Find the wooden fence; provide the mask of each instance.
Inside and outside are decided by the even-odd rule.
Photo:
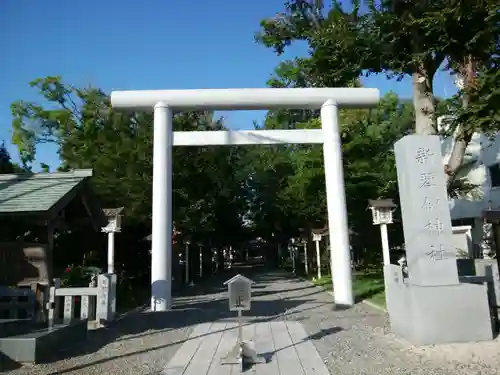
[[[99,274],[96,284],[88,287],[75,287],[61,288],[59,279],[54,279],[54,285],[41,291],[36,288],[18,288],[0,287],[0,319],[21,319],[25,318],[48,322],[49,326],[56,324],[68,324],[77,319],[87,319],[89,323],[89,328],[99,328],[114,320],[116,312],[116,290],[117,276],[113,274]]]
[[[62,320],[63,324],[68,324],[75,319],[88,319],[90,328],[98,328],[114,320],[116,312],[116,286],[117,278],[115,274],[100,274],[97,278],[97,286],[77,287],[60,288],[60,279],[55,279],[54,286],[50,287],[48,310],[48,317],[49,325],[56,324]]]

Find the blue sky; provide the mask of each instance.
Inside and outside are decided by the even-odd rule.
[[[77,86],[92,85],[108,91],[119,89],[158,89],[264,87],[274,68],[280,61],[308,53],[304,46],[294,46],[283,56],[278,57],[270,50],[254,42],[254,33],[258,30],[260,20],[283,9],[284,0],[231,1],[227,0],[188,1],[145,0],[141,1],[96,0],[78,1],[47,0],[43,1],[21,0],[0,0],[0,141],[5,140],[13,159],[18,160],[16,148],[10,144],[11,134],[10,104],[16,100],[38,100],[36,92],[27,85],[32,79],[49,75],[61,75],[65,81]],[[408,79],[401,82],[389,81],[380,76],[364,79],[365,86],[379,88],[383,94],[392,90],[404,97],[411,97],[411,86]],[[224,112],[229,127],[236,129],[252,128],[252,120],[262,121],[264,112]],[[436,95],[448,96],[454,93],[454,84],[446,73],[440,73],[435,81]],[[45,146],[38,149],[37,160],[56,167],[59,163],[55,147]]]

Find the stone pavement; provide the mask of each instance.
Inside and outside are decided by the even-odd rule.
[[[253,331],[259,350],[267,351],[271,358],[270,362],[252,369],[250,373],[278,375],[273,369],[293,375],[291,368],[300,372],[305,367],[307,374],[326,374],[311,346],[313,345],[330,374],[431,374],[435,375],[462,374],[500,374],[500,342],[496,340],[484,343],[446,345],[437,347],[416,348],[399,340],[389,333],[387,315],[364,304],[359,304],[348,310],[335,310],[330,295],[302,280],[287,278],[287,274],[277,271],[266,271],[256,266],[235,270],[256,281],[253,290],[252,310],[244,317],[246,325],[245,332],[250,335]],[[193,353],[190,361],[196,374],[203,375],[199,358],[214,352],[207,374],[229,374],[229,367],[216,366],[218,355],[230,344],[235,313],[229,312],[226,289],[221,283],[234,274],[227,274],[190,289],[181,297],[176,298],[174,310],[163,313],[151,313],[146,311],[130,314],[108,329],[91,332],[86,343],[69,343],[47,364],[4,369],[5,373],[16,375],[108,374],[158,375],[170,368],[181,367],[185,375],[192,375],[189,366],[176,366],[187,346]],[[208,329],[211,333],[196,341],[196,336]],[[272,334],[274,347],[270,346],[269,330]],[[283,371],[279,368],[295,363]]]

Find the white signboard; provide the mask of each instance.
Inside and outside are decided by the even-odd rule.
[[[230,311],[246,311],[250,310],[251,306],[251,286],[253,281],[241,275],[237,275],[223,284],[228,285],[229,301],[229,307]]]
[[[313,233],[313,241],[321,241],[322,237],[321,234],[317,234]]]

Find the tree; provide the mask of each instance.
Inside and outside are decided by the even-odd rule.
[[[287,146],[258,146],[249,148],[242,171],[249,177],[246,183],[247,199],[249,203],[249,219],[253,224],[252,228],[258,236],[270,241],[274,237],[280,241],[287,240],[294,225],[294,218],[289,215],[288,207],[281,199],[279,195],[286,185],[287,180],[293,169]]]
[[[6,148],[4,143],[3,142],[0,146],[0,174],[5,174],[14,173],[14,169],[9,152]]]
[[[288,45],[297,40],[306,41],[310,48],[311,58],[296,60],[296,66],[303,68],[316,86],[344,86],[350,84],[363,74],[384,73],[390,78],[399,78],[410,74],[413,82],[413,101],[415,109],[415,131],[420,134],[436,134],[436,101],[433,91],[433,78],[440,67],[447,61],[445,68],[452,72],[477,72],[470,62],[475,66],[488,60],[498,51],[499,19],[497,0],[473,0],[469,1],[451,0],[418,1],[404,0],[384,0],[380,2],[369,1],[367,7],[362,7],[359,1],[352,0],[350,9],[343,7],[341,1],[333,0],[327,12],[322,1],[293,0],[285,3],[285,12],[261,22],[261,31],[257,35],[257,40],[281,54]],[[462,161],[464,152],[472,133],[479,129],[466,127],[460,131],[447,169],[448,183],[451,184]]]
[[[453,135],[455,141],[446,170],[448,187],[452,186],[460,170],[466,149],[474,133],[480,131],[493,138],[497,135],[500,128],[500,107],[499,103],[500,95],[500,76],[499,72],[500,62],[498,54],[492,56],[489,60],[483,61],[479,64],[476,60],[469,59],[467,64],[461,70],[459,77],[460,90],[447,104],[449,115],[444,123],[448,128],[448,135]]]
[[[381,198],[397,198],[397,181],[392,144],[402,135],[411,131],[414,123],[412,104],[400,100],[396,95],[390,94],[383,98],[377,109],[371,110],[341,110],[341,134],[343,147],[346,194],[350,227],[352,233],[351,240],[356,260],[370,262],[378,255],[373,253],[373,237],[378,235],[366,210],[368,199]],[[253,149],[252,161],[246,163],[247,173],[251,176],[249,185],[253,194],[251,210],[255,228],[261,236],[270,241],[274,233],[274,240],[282,242],[299,235],[299,228],[303,228],[307,236],[312,228],[322,227],[327,221],[325,183],[322,148],[316,145],[287,145]],[[267,117],[265,127],[280,128],[279,120],[283,121],[281,126],[287,128],[292,120],[282,112],[274,112]],[[320,128],[320,120],[316,117],[312,117],[304,122],[296,122],[293,126],[297,128]],[[393,235],[394,244],[398,244],[402,239],[400,228],[396,224]]]
[[[117,238],[117,248],[128,249],[117,253],[117,263],[124,263],[130,272],[148,269],[150,257],[146,246],[141,241],[151,231],[152,159],[152,115],[148,113],[119,113],[110,108],[108,95],[98,88],[77,88],[63,82],[60,77],[46,77],[32,82],[31,86],[38,90],[47,105],[41,105],[35,102],[18,101],[12,105],[13,121],[13,141],[18,147],[24,165],[28,166],[36,160],[37,144],[50,142],[57,145],[62,163],[59,169],[93,168],[94,172],[92,183],[103,206],[112,207],[125,206],[124,231]],[[173,193],[174,207],[173,217],[177,228],[183,235],[190,234],[198,241],[209,240],[224,245],[240,234],[241,220],[240,213],[243,200],[242,186],[234,169],[239,157],[237,150],[228,148],[185,147],[174,149]],[[213,119],[213,113],[203,112],[174,113],[174,130],[210,130],[223,128],[222,121]],[[86,242],[83,251],[88,251],[92,246]]]
[[[18,165],[16,163],[12,162],[10,154],[7,149],[4,142],[0,145],[0,174],[6,174],[17,173],[28,172],[28,170],[22,168]]]

